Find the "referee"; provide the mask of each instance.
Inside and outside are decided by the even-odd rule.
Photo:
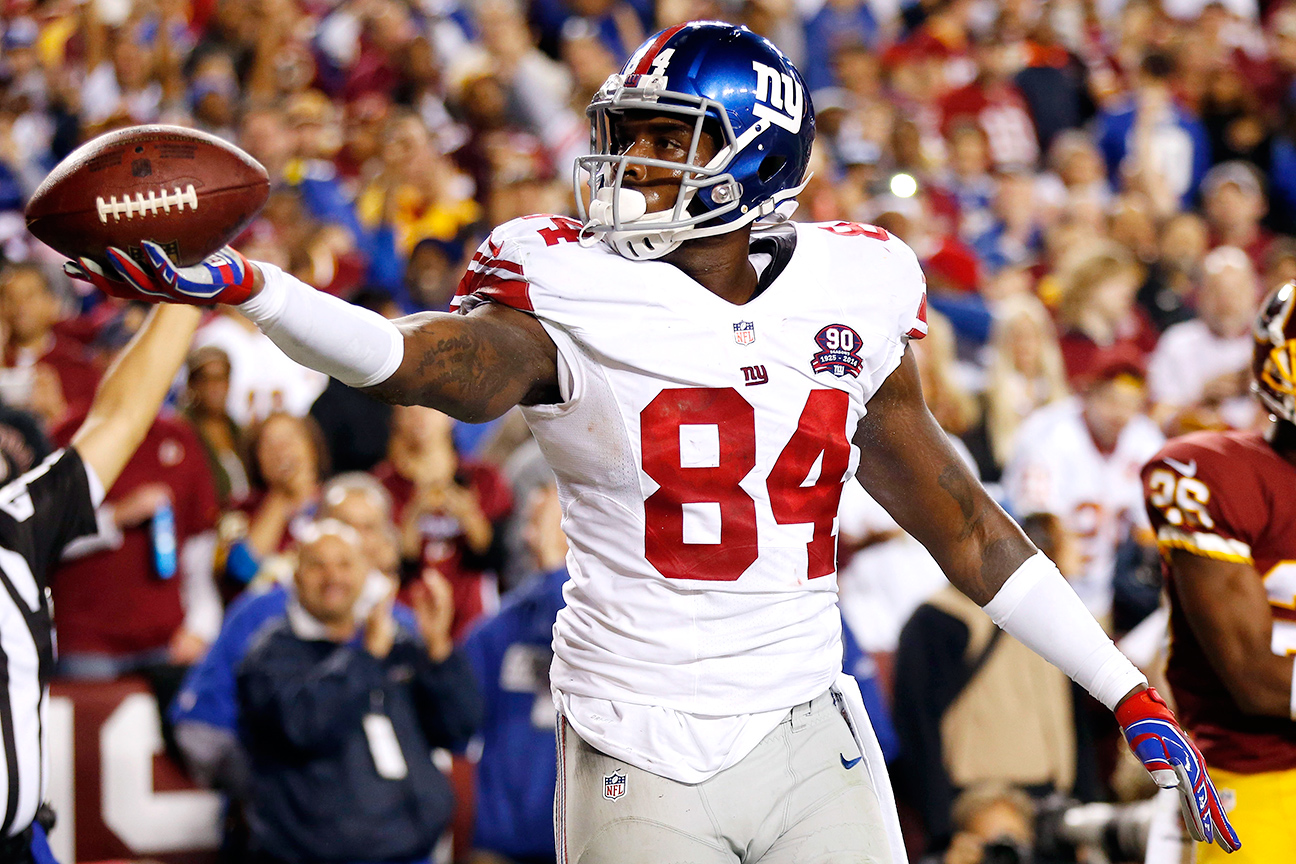
[[[37,466],[0,489],[0,751],[0,864],[54,863],[41,825],[34,821],[45,794],[43,720],[48,684],[55,661],[47,574],[69,541],[96,531],[95,511],[147,432],[187,352],[201,315],[199,307],[155,306],[135,337],[105,374],[86,419],[73,438],[69,448],[55,452]]]

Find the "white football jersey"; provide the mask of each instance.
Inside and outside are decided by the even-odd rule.
[[[1122,430],[1113,453],[1105,455],[1098,450],[1084,422],[1080,397],[1072,397],[1037,410],[1024,421],[1017,435],[1017,446],[1004,471],[1004,489],[1016,513],[1021,516],[1037,512],[1054,513],[1078,538],[1084,563],[1084,572],[1070,583],[1092,613],[1101,620],[1111,612],[1116,547],[1131,525],[1148,526],[1142,498],[1141,467],[1162,447],[1165,439],[1156,424],[1146,416],[1135,416]]]
[[[669,263],[625,260],[602,244],[578,244],[578,222],[536,215],[498,227],[477,252],[458,293],[481,296],[532,313],[557,344],[563,402],[524,408],[524,415],[557,478],[570,548],[565,603],[555,625],[552,682],[560,709],[591,745],[646,769],[692,783],[734,763],[776,724],[781,713],[826,691],[842,665],[841,620],[835,603],[837,510],[843,484],[862,456],[850,441],[869,399],[902,358],[906,340],[925,334],[925,283],[912,250],[880,229],[848,223],[795,225],[796,249],[770,285],[744,306],[724,301]]]

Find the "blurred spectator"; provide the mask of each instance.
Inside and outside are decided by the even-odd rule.
[[[98,7],[94,5],[79,6],[83,16],[87,74],[81,88],[81,102],[84,124],[99,131],[106,131],[114,126],[158,122],[168,101],[176,98],[181,91],[179,56],[173,45],[175,19],[162,20],[156,15],[131,14],[120,26],[110,27],[98,20]]]
[[[416,406],[403,406],[393,409],[388,459],[373,471],[393,496],[407,575],[434,570],[444,575],[453,587],[455,612],[453,626],[454,637],[458,640],[477,617],[495,607],[497,595],[495,579],[501,564],[502,537],[501,522],[512,509],[511,494],[500,473],[487,465],[460,458],[453,443],[451,418],[432,409]]]
[[[991,357],[985,392],[988,438],[995,462],[1002,469],[1015,449],[1018,429],[1025,418],[1038,409],[1067,397],[1069,393],[1055,329],[1043,305],[1031,295],[1019,295],[1004,300],[995,309],[995,323],[990,344]]]
[[[56,332],[55,326],[64,316],[64,305],[41,266],[33,263],[7,265],[0,275],[0,319],[5,336],[4,368],[0,374],[0,393],[7,404],[28,408],[40,418],[49,430],[70,417],[83,415],[88,409],[101,373],[90,360],[83,346]]]
[[[928,309],[928,333],[923,340],[911,343],[919,368],[920,381],[928,408],[942,428],[953,437],[962,436],[978,420],[978,405],[960,380],[957,365],[955,333],[945,315]]]
[[[942,108],[947,123],[960,117],[971,117],[986,134],[990,159],[995,168],[1020,170],[1034,165],[1038,161],[1039,148],[1035,127],[1024,98],[1013,80],[1013,75],[1019,71],[1024,61],[1023,46],[1015,42],[987,39],[975,46],[974,57],[977,63],[977,78],[965,86],[954,90],[944,97]]]
[[[215,487],[200,441],[188,425],[176,417],[158,417],[97,512],[98,533],[70,544],[52,578],[53,600],[59,616],[59,675],[72,678],[107,679],[165,664],[189,665],[198,659],[219,630],[222,608],[212,574],[218,506]],[[54,440],[65,443],[80,420],[74,416],[54,433]]]
[[[1061,288],[1057,311],[1060,346],[1069,382],[1075,386],[1087,379],[1112,356],[1145,358],[1156,345],[1157,334],[1144,313],[1134,302],[1143,277],[1141,267],[1127,250],[1113,243],[1104,243],[1076,251],[1076,259],[1061,274]]]
[[[1008,784],[988,783],[966,790],[953,804],[953,823],[956,830],[949,848],[938,860],[941,864],[981,864],[991,854],[998,854],[998,860],[1031,861],[1033,855],[1035,824],[1035,808],[1030,798]]]
[[[429,238],[447,241],[454,240],[462,230],[480,217],[481,211],[472,194],[472,182],[454,170],[452,163],[435,149],[427,129],[417,115],[402,111],[387,121],[382,139],[381,170],[361,191],[355,202],[361,229],[366,233],[365,248],[370,264],[369,283],[385,287],[399,285],[404,264],[419,241]]]
[[[1233,161],[1215,166],[1206,176],[1202,185],[1203,208],[1209,225],[1211,246],[1227,245],[1242,248],[1250,258],[1256,270],[1263,268],[1266,254],[1274,237],[1261,223],[1267,212],[1267,201],[1256,171],[1249,163]]]
[[[539,31],[541,47],[553,54],[565,24],[574,18],[583,18],[596,28],[602,42],[619,64],[628,58],[630,51],[646,37],[645,25],[655,25],[658,29],[682,22],[671,20],[659,20],[652,22],[652,6],[640,0],[625,2],[617,0],[537,0],[530,4],[529,18]]]
[[[1035,201],[1035,180],[1031,174],[1018,171],[1011,171],[999,175],[993,202],[991,220],[984,230],[973,238],[972,246],[987,269],[992,275],[1005,267],[1032,265],[1042,246],[1043,238]]]
[[[1159,332],[1174,324],[1191,319],[1194,313],[1190,307],[1190,299],[1200,281],[1202,263],[1208,248],[1208,230],[1205,220],[1195,213],[1182,213],[1168,219],[1160,229],[1158,259],[1139,292],[1138,302]]]
[[[412,251],[405,273],[406,292],[415,308],[425,311],[447,311],[463,272],[464,245],[456,241],[443,241],[431,238],[419,241]]]
[[[986,132],[974,121],[963,119],[951,126],[947,134],[949,153],[949,173],[944,183],[944,190],[952,196],[958,209],[958,232],[964,240],[972,241],[986,233],[992,225],[991,205],[996,193],[996,184],[989,171],[991,165]]]
[[[255,862],[406,861],[428,856],[454,805],[450,785],[431,761],[433,746],[462,747],[480,723],[481,703],[467,660],[455,651],[449,633],[453,610],[449,585],[431,575],[423,577],[413,597],[418,633],[403,629],[392,616],[392,590],[363,600],[369,574],[358,533],[339,521],[313,523],[303,535],[286,619],[267,626],[240,665],[237,680],[240,721],[250,758],[251,795],[248,814]]]
[[[238,714],[235,693],[235,677],[238,666],[259,631],[269,622],[284,618],[291,592],[291,579],[273,579],[252,586],[232,603],[216,639],[200,661],[190,669],[168,714],[191,775],[201,784],[226,790],[238,801],[247,793],[247,757],[238,741]],[[398,577],[399,552],[391,517],[391,500],[385,489],[369,474],[351,473],[334,476],[322,489],[320,519],[335,519],[353,528],[360,537],[364,558],[371,568],[369,580],[377,580],[378,588],[394,585]],[[409,608],[397,602],[393,611],[398,623],[412,631],[416,625]]]
[[[237,584],[246,584],[256,577],[263,560],[289,546],[296,531],[315,515],[322,480],[328,475],[327,450],[318,427],[313,420],[284,413],[274,413],[248,430],[249,472],[254,492],[244,504],[245,519],[241,513],[227,517],[226,522],[243,522],[244,528],[222,526],[223,539],[229,544],[224,573]]]
[[[562,512],[553,480],[533,491],[526,507],[525,537],[534,576],[509,594],[498,613],[477,625],[464,640],[463,651],[472,666],[483,696],[485,711],[481,729],[482,749],[475,773],[474,808],[476,816],[473,847],[530,864],[554,861],[553,814],[556,765],[554,760],[556,711],[549,686],[552,628],[559,609],[563,607],[562,589],[568,578],[565,562],[567,543],[561,529]]]
[[[1205,257],[1203,282],[1197,297],[1198,318],[1170,326],[1162,336],[1148,366],[1148,391],[1154,405],[1154,414],[1170,435],[1206,428],[1247,428],[1255,418],[1257,406],[1249,395],[1250,367],[1254,344],[1251,334],[1252,321],[1257,311],[1257,280],[1249,259],[1241,249],[1222,245]]]
[[[1090,611],[1102,622],[1110,613],[1117,546],[1129,536],[1133,527],[1146,528],[1146,518],[1139,501],[1138,470],[1165,442],[1156,424],[1145,415],[1146,397],[1142,368],[1136,358],[1113,357],[1091,375],[1086,389],[1079,395],[1039,409],[1020,425],[1014,450],[1004,473],[1004,489],[1015,513],[1050,513],[1061,519],[1066,528],[1080,538],[1084,569],[1072,584]]]
[[[187,97],[196,126],[204,131],[228,139],[233,139],[237,137],[235,124],[240,93],[235,60],[227,50],[211,50],[200,56],[193,63]]]
[[[811,92],[834,83],[831,65],[831,59],[835,51],[844,45],[851,44],[870,47],[877,42],[878,24],[869,4],[860,0],[826,0],[814,15],[805,21],[805,44],[814,48],[807,55],[806,62],[800,65],[807,86]]]
[[[1266,257],[1265,265],[1262,272],[1261,295],[1266,296],[1274,290],[1287,282],[1296,280],[1296,240],[1286,236],[1279,236],[1271,247]]]
[[[211,470],[222,510],[242,504],[252,493],[242,454],[242,430],[226,411],[230,378],[230,362],[227,353],[214,346],[207,346],[191,352],[186,361],[186,388],[183,398],[183,412],[202,444]]]
[[[901,742],[901,781],[922,817],[927,835],[939,849],[956,829],[955,798],[961,791],[987,783],[1006,783],[1028,788],[1042,798],[1053,792],[1073,793],[1079,779],[1086,795],[1095,792],[1093,754],[1076,708],[1081,704],[1067,678],[993,625],[974,602],[948,585],[919,606],[902,631],[896,656],[895,719]]]
[[[1153,200],[1159,213],[1169,213],[1181,206],[1190,206],[1211,162],[1209,138],[1200,120],[1176,101],[1172,85],[1175,74],[1174,60],[1169,54],[1153,52],[1142,58],[1132,90],[1118,102],[1100,112],[1097,118],[1096,139],[1103,153],[1113,185],[1120,186],[1132,181]]]
[[[274,412],[287,412],[297,416],[304,415],[327,384],[327,376],[299,365],[289,359],[249,321],[229,307],[221,307],[220,313],[199,329],[194,348],[213,346],[222,349],[230,361],[230,381],[227,409],[230,416],[238,425],[246,427]]]
[[[1048,153],[1048,161],[1051,173],[1041,178],[1041,183],[1048,188],[1047,196],[1058,201],[1058,206],[1064,209],[1069,205],[1081,202],[1095,202],[1100,208],[1105,208],[1112,198],[1112,191],[1106,175],[1102,155],[1089,135],[1079,130],[1069,130],[1059,134],[1051,143]]]

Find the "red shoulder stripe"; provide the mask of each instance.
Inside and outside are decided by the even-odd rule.
[[[485,256],[480,250],[473,255],[471,260],[473,264],[479,265],[479,269],[483,271],[494,269],[506,270],[520,275],[524,272],[521,264],[503,259]]]

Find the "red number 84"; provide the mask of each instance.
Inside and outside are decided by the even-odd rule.
[[[664,390],[641,411],[641,440],[644,471],[661,487],[645,500],[645,551],[648,561],[667,578],[734,582],[759,555],[755,500],[739,485],[756,465],[755,409],[733,388],[682,388]],[[780,524],[813,523],[814,533],[807,547],[809,579],[828,575],[836,569],[836,544],[832,529],[849,463],[850,443],[846,436],[849,402],[847,393],[833,389],[811,390],[795,430],[765,480],[774,519]],[[717,426],[720,453],[716,464],[708,467],[682,467],[679,427],[692,424]],[[720,504],[720,543],[684,543],[684,504],[706,502]],[[823,457],[818,479],[812,485],[802,486],[819,456]]]

